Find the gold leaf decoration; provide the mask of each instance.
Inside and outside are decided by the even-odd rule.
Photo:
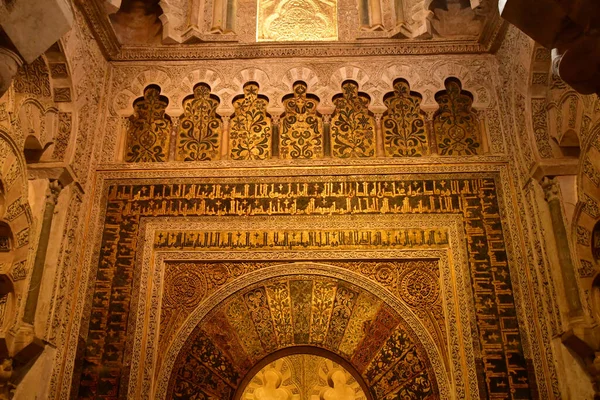
[[[481,137],[477,118],[475,114],[472,110],[472,105],[473,99],[469,92],[462,90],[461,82],[456,79],[450,78],[445,81],[446,90],[437,93],[435,97],[440,107],[434,116],[434,120],[433,124],[437,142],[438,151],[440,155],[475,155],[481,153]]]
[[[413,156],[423,156],[429,154],[429,142],[427,125],[425,121],[425,113],[420,110],[420,104],[423,97],[415,92],[410,91],[409,83],[403,79],[399,79],[394,82],[394,91],[387,94],[384,98],[384,102],[387,107],[387,110],[382,119],[382,126],[384,138],[384,143],[386,156],[392,157]]]
[[[322,137],[323,127],[323,122],[321,117],[317,112],[316,108],[319,102],[318,98],[313,95],[307,94],[307,85],[303,82],[296,82],[293,87],[293,93],[284,97],[283,103],[286,110],[281,124],[280,145],[280,157],[285,159],[312,158],[319,158],[323,156],[323,141]]]
[[[368,106],[370,100],[367,94],[358,92],[358,84],[353,81],[345,81],[342,85],[342,89],[343,93],[335,96],[333,100],[336,107],[331,123],[332,153],[334,157],[344,158],[367,157],[371,157],[375,156],[375,119],[369,111]]]
[[[169,149],[171,122],[169,118],[165,113],[168,102],[167,98],[160,95],[160,87],[152,85],[144,89],[144,97],[137,100],[134,104],[134,114],[130,119],[130,123],[127,135],[126,162],[162,162],[167,161]]]
[[[244,94],[235,98],[233,104],[235,111],[231,122],[230,131],[230,158],[237,160],[261,160],[269,158],[271,153],[271,139],[272,124],[271,119],[267,113],[266,108],[268,104],[268,99],[264,96],[258,94],[259,87],[257,83],[251,82],[244,85]]]
[[[257,41],[302,41],[337,40],[337,0],[293,0],[259,0],[258,7]]]
[[[181,161],[205,161],[219,159],[219,154],[220,134],[222,130],[222,122],[220,117],[215,113],[219,103],[217,96],[211,94],[211,88],[207,85],[202,83],[195,86],[193,96],[186,98],[183,103],[184,113],[180,120],[178,134],[178,142],[177,147],[176,160]]]

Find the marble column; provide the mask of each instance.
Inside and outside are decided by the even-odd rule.
[[[221,146],[220,152],[222,153],[220,158],[224,160],[229,158],[229,140],[230,116],[222,116],[223,128],[222,126],[221,138],[220,142]]]
[[[375,113],[376,131],[376,157],[385,157],[384,138],[382,126],[382,119],[383,113]]]
[[[541,183],[545,197],[549,207],[561,273],[568,310],[569,317],[581,317],[583,314],[582,306],[574,267],[571,256],[568,237],[564,222],[558,182],[555,177],[543,177]]]
[[[273,114],[271,115],[272,127],[272,131],[271,146],[272,150],[271,154],[271,158],[279,158],[280,152],[279,154],[280,134],[280,115]]]
[[[322,114],[323,122],[323,154],[325,158],[331,157],[332,152],[331,151],[331,147],[330,126],[332,114]]]
[[[30,284],[23,317],[23,321],[27,324],[33,326],[35,319],[35,315],[37,307],[48,247],[53,217],[59,194],[63,187],[61,183],[57,180],[49,180],[49,186],[46,192],[44,210],[38,246],[30,280]]]

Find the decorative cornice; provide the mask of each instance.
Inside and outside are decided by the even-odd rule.
[[[113,30],[109,20],[106,15],[104,9],[102,9],[97,1],[85,0],[76,0],[75,2],[84,15],[101,49],[108,60],[112,60],[121,50],[121,46]]]
[[[462,54],[478,54],[492,52],[499,46],[506,23],[494,14],[486,25],[480,39],[450,40],[439,39],[433,40],[395,39],[363,39],[347,42],[302,42],[300,46],[293,42],[279,43],[258,43],[254,44],[223,42],[208,42],[196,44],[174,45],[121,45],[118,40],[104,11],[96,1],[84,0],[75,0],[87,19],[94,34],[107,59],[111,61],[179,61],[268,58],[335,57],[369,56],[411,55]]]
[[[487,52],[487,48],[474,41],[399,41],[395,44],[391,44],[388,39],[351,42],[325,43],[303,43],[301,47],[295,47],[292,43],[256,44],[240,44],[220,43],[200,44],[180,46],[157,46],[153,47],[123,46],[121,51],[112,57],[111,61],[152,61],[238,59],[270,58],[335,57],[362,56],[416,55],[453,54],[468,53],[475,54]]]

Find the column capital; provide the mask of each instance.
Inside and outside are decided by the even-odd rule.
[[[16,74],[19,67],[23,65],[23,61],[21,57],[13,51],[3,47],[0,47],[0,97],[7,91],[10,86],[13,79]]]
[[[559,185],[558,180],[554,177],[544,176],[541,180],[540,184],[544,192],[545,200],[548,202],[556,200],[560,202],[560,196]]]
[[[62,183],[57,179],[50,179],[48,188],[46,192],[46,203],[50,202],[54,204],[55,205],[56,204],[61,191],[64,187]]]
[[[281,117],[281,115],[279,114],[272,114],[271,116],[272,124],[275,126],[279,126],[280,121]]]

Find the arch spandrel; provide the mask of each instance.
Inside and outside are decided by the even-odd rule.
[[[225,285],[199,305],[190,316],[166,353],[159,375],[156,398],[186,398],[186,393],[205,391],[208,396],[231,398],[244,378],[259,362],[275,352],[299,346],[308,346],[315,349],[324,349],[336,355],[355,368],[371,389],[374,398],[384,398],[388,395],[401,392],[412,398],[449,398],[448,383],[440,352],[429,333],[406,304],[378,284],[358,275],[334,266],[311,263],[297,263],[271,267],[252,272]],[[375,311],[365,313],[365,308],[357,305],[362,302],[371,304]],[[212,386],[203,384],[207,375],[211,377]],[[358,330],[349,328],[358,322],[364,329]]]

